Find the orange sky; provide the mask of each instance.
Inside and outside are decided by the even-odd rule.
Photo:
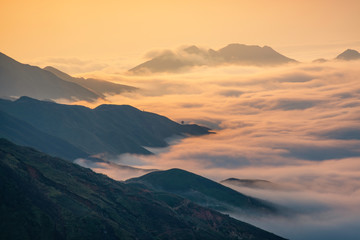
[[[308,60],[321,57],[333,57],[346,48],[360,48],[360,32],[358,28],[360,21],[360,2],[356,0],[305,0],[301,1],[277,0],[226,0],[222,1],[206,0],[188,1],[190,0],[175,1],[155,0],[151,1],[139,0],[126,1],[112,0],[95,1],[91,0],[65,0],[61,1],[39,0],[0,0],[0,51],[21,61],[30,61],[35,58],[56,57],[101,58],[132,57],[141,58],[149,49],[174,48],[186,44],[195,44],[217,49],[233,42],[271,46],[285,55],[302,60]]]

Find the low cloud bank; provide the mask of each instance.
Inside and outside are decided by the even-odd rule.
[[[124,155],[113,161],[142,168],[153,169],[183,168],[218,181],[231,177],[246,179],[262,179],[292,187],[294,191],[256,191],[243,188],[243,192],[302,210],[293,220],[265,220],[261,219],[249,220],[261,227],[294,239],[356,239],[356,230],[360,225],[360,211],[358,203],[360,199],[360,76],[360,61],[343,63],[337,62],[302,64],[272,68],[244,67],[225,66],[216,68],[204,67],[195,68],[190,73],[144,77],[138,77],[114,74],[108,74],[103,76],[114,81],[118,79],[123,83],[141,88],[139,92],[109,97],[109,101],[119,104],[129,104],[143,110],[159,113],[179,122],[204,124],[216,130],[216,134],[202,137],[186,138],[152,156],[134,156]],[[115,170],[111,165],[93,169],[120,180],[130,176]]]

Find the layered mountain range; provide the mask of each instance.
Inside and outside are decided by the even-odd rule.
[[[254,45],[236,44],[230,44],[218,50],[200,48],[194,45],[175,51],[168,50],[152,54],[150,59],[140,64],[129,70],[129,72],[135,74],[168,73],[177,73],[187,71],[194,67],[205,66],[237,65],[256,66],[276,66],[290,63],[294,63],[298,62],[279,53],[270,47],[266,46],[262,47]],[[334,60],[349,61],[360,59],[360,53],[357,51],[352,49],[348,49],[337,56]],[[326,62],[329,60],[322,58],[312,61],[319,63]]]
[[[48,101],[42,101],[27,97],[22,97],[15,101],[0,99],[0,137],[4,137],[10,139],[16,143],[34,147],[49,154],[70,160],[91,155],[104,154],[112,156],[124,153],[151,154],[151,152],[144,147],[164,147],[168,146],[166,139],[175,135],[182,136],[208,134],[210,129],[193,124],[179,124],[163,116],[148,112],[142,111],[127,105],[101,105],[94,109],[91,109],[83,106],[59,104]]]
[[[44,69],[26,64],[23,64],[9,57],[4,54],[0,53],[0,97],[15,98],[22,96],[27,96],[39,99],[54,99],[84,100],[91,102],[104,97],[105,94],[117,94],[126,91],[133,91],[137,88],[94,79],[74,78],[56,69],[49,67]]]
[[[98,95],[100,97],[105,99],[106,95],[111,95],[120,94],[124,92],[130,92],[135,91],[138,89],[136,88],[131,86],[114,83],[102,80],[91,78],[73,77],[68,74],[61,71],[53,67],[49,66],[48,66],[43,69],[52,73],[61,79],[66,81],[75,83],[87,89],[89,89]]]

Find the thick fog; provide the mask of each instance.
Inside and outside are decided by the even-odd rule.
[[[285,218],[257,219],[244,219],[235,213],[229,214],[291,239],[357,239],[358,235],[356,231],[360,225],[360,61],[346,62],[333,61],[324,63],[304,63],[268,68],[230,66],[214,67],[196,67],[187,73],[138,76],[110,72],[92,72],[89,76],[106,79],[141,88],[137,92],[114,96],[108,96],[107,101],[118,104],[129,104],[142,110],[164,115],[177,122],[196,123],[212,128],[216,134],[198,137],[168,139],[171,143],[170,147],[163,149],[149,149],[157,154],[151,156],[145,156],[125,154],[110,160],[115,163],[146,169],[157,169],[182,168],[218,181],[233,177],[241,179],[264,179],[284,187],[276,190],[237,188],[242,192],[280,204],[294,210],[293,214]],[[117,169],[110,165],[102,164],[91,167],[96,171],[104,173],[115,179],[121,180],[144,173],[140,170]],[[80,164],[87,166],[88,162],[84,159]]]

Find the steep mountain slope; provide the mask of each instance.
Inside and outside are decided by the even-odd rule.
[[[358,51],[350,49],[347,49],[347,50],[340,54],[336,57],[336,60],[343,60],[347,61],[356,60],[360,59],[360,53]]]
[[[163,147],[167,146],[165,139],[175,135],[197,135],[208,134],[209,129],[195,125],[182,125],[172,121],[165,117],[152,113],[141,111],[133,107],[125,105],[102,105],[92,109],[81,106],[57,104],[58,103],[37,100],[27,97],[23,97],[15,101],[0,100],[0,110],[12,116],[29,124],[43,132],[66,141],[82,151],[92,155],[94,154],[105,153],[112,155],[117,155],[123,153],[131,153],[150,154],[150,152],[142,146],[157,147]]]
[[[233,63],[245,65],[254,65],[259,66],[266,65],[270,66],[274,65],[278,65],[291,62],[297,62],[294,60],[289,58],[282,55],[274,50],[270,47],[266,46],[262,47],[249,45],[239,44],[229,44],[229,45],[217,51],[215,54],[217,57],[222,58],[224,63]]]
[[[84,79],[86,78],[79,78],[73,77],[53,67],[49,66],[48,66],[43,69],[50,72],[62,79],[69,82],[73,82],[85,88],[89,89],[97,94],[102,97],[105,97],[105,94],[110,94],[110,95],[123,93],[124,92],[129,92],[137,90],[137,88],[125,85],[113,83],[107,81],[90,78]]]
[[[127,180],[128,183],[141,183],[154,190],[174,193],[191,200],[201,205],[218,210],[229,210],[237,207],[245,213],[268,214],[273,214],[277,213],[276,207],[271,204],[264,201],[247,196],[211,180],[187,171],[179,169],[171,169],[166,171],[160,171],[152,172],[140,177]]]
[[[172,52],[166,52],[164,53],[136,66],[128,71],[137,74],[157,73],[160,72],[179,72],[194,66],[200,65],[204,65],[202,63],[198,63],[198,62],[178,55]]]
[[[88,154],[80,150],[69,143],[59,138],[52,136],[41,131],[35,128],[29,124],[23,121],[17,119],[1,111],[0,112],[0,137],[6,138],[17,144],[22,145],[33,147],[49,154],[71,160],[82,157],[86,157]]]
[[[137,74],[161,72],[178,72],[183,71],[195,66],[214,66],[230,64],[241,65],[269,66],[273,66],[287,63],[296,62],[296,61],[280,54],[268,46],[261,47],[241,44],[229,44],[229,45],[216,51],[211,49],[206,50],[193,46],[188,47],[177,52],[165,51],[151,59],[129,70],[131,72]]]
[[[241,239],[264,240],[279,240],[283,238],[216,212],[199,206],[174,195],[163,193],[154,193],[146,189],[117,182],[105,176],[57,158],[53,158],[29,148],[17,146],[4,139],[0,139],[0,239],[124,239],[185,239]]]
[[[24,96],[24,95],[39,99],[76,99],[89,101],[93,101],[101,97],[93,92],[75,83],[66,81],[63,80],[53,74],[38,67],[22,64],[7,56],[1,53],[0,54],[0,97]]]

